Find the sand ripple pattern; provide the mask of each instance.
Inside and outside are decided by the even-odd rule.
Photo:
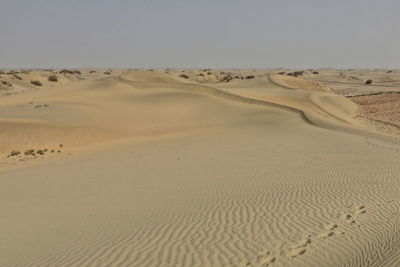
[[[84,232],[70,237],[69,241],[51,249],[40,258],[35,257],[15,266],[266,266],[270,265],[317,266],[325,265],[338,266],[380,266],[384,262],[390,265],[398,263],[398,257],[386,257],[391,252],[395,253],[399,238],[398,210],[400,206],[398,173],[399,161],[395,151],[375,153],[371,159],[371,146],[359,146],[358,151],[353,151],[354,147],[343,146],[340,151],[336,151],[328,144],[321,146],[319,150],[331,152],[319,154],[313,150],[312,140],[303,140],[301,145],[294,143],[289,135],[281,146],[274,145],[262,135],[253,133],[253,138],[238,146],[239,136],[204,143],[172,145],[166,150],[155,148],[149,153],[137,151],[144,162],[154,160],[154,154],[165,160],[165,165],[161,164],[162,176],[148,165],[133,162],[122,151],[116,169],[126,164],[138,171],[147,170],[145,177],[125,176],[113,176],[113,182],[131,188],[123,193],[124,202],[129,203],[109,217],[108,212],[114,209],[106,206],[102,209],[93,209],[93,217],[83,216],[89,226]],[[95,164],[90,162],[81,170],[69,173],[79,181]],[[216,162],[227,153],[233,153],[238,156],[223,165]],[[304,146],[302,158],[295,156],[294,151]],[[161,191],[158,185],[162,181],[170,181]],[[200,150],[213,151],[212,155],[198,154]],[[179,161],[170,155],[183,152]],[[105,177],[112,174],[114,170],[103,170]],[[277,150],[287,157],[275,157]],[[138,184],[143,179],[148,182],[147,186]],[[108,184],[108,191],[113,192],[113,184]],[[98,184],[109,180],[99,177]],[[145,188],[147,198],[142,195]],[[196,165],[189,159],[196,159]]]

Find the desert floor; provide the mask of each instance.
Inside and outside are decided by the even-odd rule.
[[[291,70],[176,70],[81,69],[77,71],[47,70],[3,70],[0,75],[0,266],[275,266],[400,266],[400,70],[345,70],[323,69],[295,73]]]

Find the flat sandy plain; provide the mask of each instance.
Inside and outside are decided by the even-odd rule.
[[[81,69],[73,73],[48,70],[2,71],[0,78],[0,266],[226,266],[400,266],[400,70],[307,70],[297,77],[286,75],[294,70],[125,70]],[[57,81],[48,81],[49,75],[57,75]],[[366,79],[373,79],[372,85],[365,85]]]

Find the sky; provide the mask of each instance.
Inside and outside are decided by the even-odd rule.
[[[324,67],[343,68],[400,68],[400,0],[394,0],[129,0],[0,0],[0,68],[90,67],[157,68],[318,68]]]

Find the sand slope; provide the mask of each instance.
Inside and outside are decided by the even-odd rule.
[[[83,74],[82,79],[72,80],[57,86],[44,86],[39,90],[2,97],[0,107],[0,151],[4,156],[0,173],[0,202],[2,214],[0,227],[0,266],[396,266],[400,264],[399,206],[400,140],[380,134],[368,124],[354,118],[356,106],[346,98],[329,93],[292,90],[273,82],[267,77],[213,84],[200,84],[161,72],[120,70],[108,75]],[[60,154],[27,159],[30,165],[5,157],[12,150],[58,147],[63,144]]]

